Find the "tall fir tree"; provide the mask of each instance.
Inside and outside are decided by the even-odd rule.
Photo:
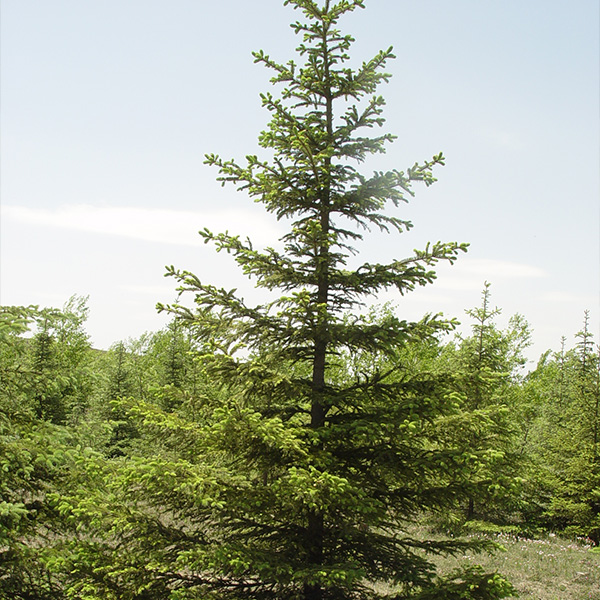
[[[397,581],[409,587],[427,585],[431,567],[415,552],[422,544],[396,535],[405,519],[432,505],[443,505],[454,498],[454,486],[441,487],[431,475],[448,457],[447,449],[427,453],[426,436],[409,440],[397,432],[404,422],[430,420],[445,408],[431,382],[399,380],[376,369],[351,382],[335,383],[332,375],[339,353],[377,352],[390,355],[408,339],[428,336],[447,325],[434,319],[413,325],[389,315],[381,324],[357,317],[347,320],[344,315],[360,306],[365,297],[391,287],[403,294],[434,280],[432,266],[441,260],[453,261],[466,245],[436,243],[410,257],[385,264],[364,264],[354,269],[347,268],[348,257],[362,237],[361,229],[406,232],[412,223],[382,212],[389,202],[396,206],[412,195],[411,182],[434,183],[433,166],[444,163],[442,153],[405,171],[380,172],[366,178],[353,165],[383,150],[393,135],[366,137],[360,131],[382,125],[383,98],[375,94],[379,84],[389,79],[384,66],[394,56],[390,47],[354,71],[347,66],[352,38],[336,29],[339,17],[364,5],[361,0],[319,3],[309,0],[284,2],[303,12],[306,20],[292,25],[303,41],[297,50],[305,65],[278,63],[260,50],[254,59],[274,72],[272,83],[285,85],[280,97],[263,94],[263,106],[272,114],[268,129],[260,135],[260,146],[274,152],[272,162],[251,154],[243,165],[211,154],[206,162],[219,168],[222,183],[231,182],[281,220],[291,221],[282,252],[271,248],[261,251],[236,236],[202,231],[203,239],[232,254],[245,273],[255,278],[258,286],[286,293],[266,305],[250,309],[231,292],[217,289],[190,273],[171,270],[185,291],[194,292],[199,311],[194,314],[177,305],[172,310],[198,327],[216,349],[207,369],[219,380],[227,382],[231,397],[218,426],[239,428],[239,409],[274,422],[293,440],[293,449],[272,447],[263,440],[230,449],[234,463],[243,463],[248,491],[224,510],[224,543],[244,569],[235,586],[281,597],[340,598],[366,591],[365,579]],[[296,365],[300,375],[290,378],[280,365]],[[238,346],[252,353],[248,360],[235,355]]]
[[[408,341],[425,340],[452,325],[434,316],[413,324],[388,313],[377,319],[358,313],[365,299],[391,287],[403,294],[434,281],[437,262],[455,260],[466,244],[436,242],[406,258],[351,267],[350,260],[365,231],[404,232],[413,224],[384,212],[388,205],[398,206],[412,196],[412,182],[434,183],[433,167],[444,163],[442,154],[406,169],[363,175],[355,167],[372,154],[382,153],[393,135],[365,136],[362,132],[382,125],[384,100],[375,90],[390,77],[384,70],[393,53],[389,47],[355,70],[349,67],[352,38],[336,29],[340,17],[364,6],[364,0],[285,0],[304,17],[292,26],[301,39],[298,52],[303,64],[278,62],[260,50],[253,57],[273,72],[272,84],[284,86],[279,96],[264,94],[261,101],[272,117],[258,141],[271,160],[248,155],[244,164],[209,154],[207,163],[218,168],[220,181],[236,185],[288,227],[280,249],[258,249],[238,236],[202,231],[203,240],[232,255],[245,274],[274,295],[271,302],[251,308],[233,292],[213,286],[192,273],[169,268],[167,273],[179,280],[181,292],[194,294],[195,309],[179,304],[164,306],[192,329],[205,354],[197,358],[216,391],[205,395],[203,412],[194,423],[143,402],[129,404],[142,436],[162,437],[162,453],[91,466],[94,481],[86,496],[63,499],[65,514],[77,515],[80,527],[90,527],[96,544],[74,552],[68,560],[71,577],[93,598],[237,598],[305,600],[397,598],[456,599],[466,587],[479,599],[507,597],[512,589],[502,578],[470,569],[452,581],[438,581],[429,554],[459,552],[479,546],[477,541],[413,539],[406,526],[426,510],[444,510],[462,498],[469,483],[468,455],[441,437],[436,420],[459,409],[447,385],[431,374],[414,373],[393,358]],[[339,376],[343,360],[368,353],[392,359],[368,363],[352,377]],[[114,501],[100,510],[89,497],[90,491]]]

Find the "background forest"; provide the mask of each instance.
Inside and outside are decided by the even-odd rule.
[[[2,466],[0,516],[0,598],[138,598],[189,597],[160,595],[179,578],[175,572],[182,556],[192,565],[191,532],[177,516],[191,510],[191,496],[206,485],[190,467],[203,446],[199,426],[212,418],[211,434],[230,446],[271,446],[277,433],[248,414],[234,424],[214,421],[214,413],[224,410],[227,387],[212,380],[205,367],[205,343],[178,319],[161,331],[114,344],[107,352],[91,349],[85,330],[86,298],[73,297],[61,310],[2,306],[0,330],[0,437]],[[494,322],[500,311],[492,307],[490,285],[485,285],[480,306],[466,311],[471,327],[471,336],[441,335],[405,344],[393,358],[377,359],[409,371],[416,376],[441,378],[454,403],[452,414],[441,417],[436,428],[460,453],[472,487],[450,510],[416,513],[411,520],[431,530],[461,535],[478,532],[538,539],[551,532],[595,546],[600,540],[600,486],[598,477],[599,375],[598,353],[584,317],[581,331],[555,351],[544,352],[535,367],[527,370],[524,354],[531,336],[526,319],[516,314],[504,330]],[[338,376],[352,380],[369,359],[352,360],[343,356]],[[416,419],[399,423],[407,436],[421,437],[423,425]],[[371,311],[373,322],[384,320],[393,309],[387,305]],[[146,493],[155,495],[157,510],[148,512]],[[218,504],[221,500],[203,492],[202,503]]]

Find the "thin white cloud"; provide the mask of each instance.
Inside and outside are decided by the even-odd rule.
[[[523,284],[530,280],[546,277],[546,273],[538,267],[507,261],[488,259],[473,259],[462,257],[453,265],[443,264],[437,270],[437,279],[431,286],[419,287],[412,293],[400,298],[396,291],[390,290],[379,294],[378,302],[401,302],[403,307],[414,311],[410,319],[425,313],[443,311],[446,315],[460,316],[464,313],[464,309],[478,303],[480,295],[486,281],[492,284],[492,296],[495,296],[497,291],[511,290],[511,296],[521,298],[529,286]]]
[[[435,286],[439,289],[452,290],[482,290],[485,281],[493,284],[500,283],[504,284],[510,281],[536,279],[546,277],[546,273],[540,268],[526,264],[490,259],[473,259],[466,257],[462,257],[453,265],[442,265],[438,270],[438,281]]]
[[[562,290],[548,291],[542,295],[541,300],[548,303],[559,304],[566,304],[572,306],[578,306],[582,305],[591,309],[598,306],[598,298],[590,294],[577,294]]]
[[[244,210],[198,211],[186,211],[133,207],[92,206],[93,205],[66,205],[51,209],[7,205],[1,208],[3,218],[26,224],[50,228],[59,228],[92,233],[125,237],[154,242],[190,246],[202,245],[202,240],[197,232],[206,227],[216,233],[226,230],[233,234],[247,235],[258,245],[274,245],[282,233],[268,216]]]

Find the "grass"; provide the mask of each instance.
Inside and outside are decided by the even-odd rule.
[[[600,552],[593,550],[590,541],[585,539],[567,540],[551,534],[542,539],[525,539],[505,534],[491,535],[487,533],[486,537],[500,544],[503,549],[490,556],[485,554],[468,554],[451,558],[439,558],[435,560],[441,572],[446,572],[466,564],[481,564],[486,571],[497,571],[511,581],[519,593],[518,600],[600,600]]]

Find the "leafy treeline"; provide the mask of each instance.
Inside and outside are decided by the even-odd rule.
[[[322,482],[308,481],[298,466],[299,444],[283,420],[274,417],[280,397],[275,391],[303,378],[302,367],[290,362],[277,370],[278,380],[264,379],[269,353],[256,355],[258,377],[246,379],[247,395],[263,394],[270,406],[253,407],[239,400],[236,381],[216,379],[211,368],[212,350],[195,331],[176,319],[165,330],[116,344],[107,352],[92,350],[84,329],[87,312],[85,299],[74,298],[61,310],[2,306],[0,326],[0,598],[150,598],[261,597],[250,590],[259,580],[247,580],[251,557],[264,562],[262,578],[292,580],[296,573],[285,570],[274,525],[257,530],[256,521],[275,519],[276,499],[268,487],[295,484],[294,509],[280,518],[291,540],[302,504],[348,503],[346,478],[337,475],[338,497]],[[433,530],[453,532],[455,540],[469,530],[509,531],[532,536],[549,530],[600,540],[600,484],[598,480],[599,358],[585,320],[571,347],[543,354],[534,370],[526,371],[523,351],[531,341],[527,322],[517,314],[503,330],[494,323],[499,310],[490,306],[490,287],[486,283],[480,306],[466,312],[472,326],[470,336],[437,335],[408,341],[391,355],[339,353],[330,384],[354,386],[362,379],[388,373],[389,385],[412,389],[410,411],[388,424],[402,442],[404,462],[396,457],[389,467],[410,484],[409,459],[426,466],[445,449],[435,483],[419,470],[413,494],[431,492],[430,504],[404,512],[406,521],[393,532],[418,556],[425,574],[427,553],[452,551],[453,547],[403,538],[411,521],[428,522]],[[475,570],[453,581],[433,582],[439,598],[501,597],[502,580],[469,596],[457,596],[462,581],[478,586],[485,579]],[[409,582],[401,568],[394,597],[427,597],[425,579]],[[352,505],[358,535],[373,535],[378,542],[386,535],[369,526],[369,514]],[[344,434],[358,436],[361,445],[376,444],[366,415]],[[383,306],[367,313],[374,328],[394,317],[392,307]],[[443,400],[449,407],[423,421],[424,407]],[[360,572],[365,598],[379,571]],[[345,461],[348,469],[362,462],[357,444]],[[286,483],[278,472],[286,462],[297,481]],[[235,545],[222,533],[236,525]],[[460,485],[449,503],[442,494]],[[266,495],[272,511],[261,505]]]
[[[391,287],[401,295],[433,282],[439,261],[454,262],[468,245],[438,241],[408,256],[354,266],[364,232],[404,233],[413,224],[389,213],[413,196],[413,185],[435,183],[434,168],[445,163],[442,153],[403,170],[363,174],[358,167],[393,141],[392,134],[367,135],[383,124],[383,98],[375,93],[393,56],[391,47],[353,69],[348,55],[353,39],[336,28],[344,14],[364,7],[364,0],[285,0],[304,18],[291,26],[300,39],[297,61],[278,62],[260,50],[253,57],[271,71],[279,93],[261,96],[271,120],[258,139],[263,158],[251,153],[243,162],[207,155],[223,183],[237,186],[288,227],[278,248],[259,249],[237,236],[202,231],[204,241],[230,254],[243,272],[271,296],[265,304],[250,307],[235,292],[219,288],[186,270],[167,269],[189,301],[158,307],[174,316],[168,329],[101,353],[91,350],[84,329],[86,302],[75,297],[62,311],[4,307],[1,313],[0,407],[1,489],[0,591],[5,598],[98,600],[269,599],[276,600],[417,599],[421,600],[498,599],[512,595],[512,586],[501,575],[470,566],[454,573],[436,573],[432,557],[487,549],[483,538],[457,536],[464,527],[556,528],[598,540],[598,359],[586,324],[575,349],[545,356],[533,373],[523,373],[523,352],[531,335],[523,317],[513,317],[507,330],[498,330],[487,284],[481,305],[470,312],[472,335],[444,342],[456,324],[438,315],[409,323],[390,307],[366,310],[366,300]],[[424,520],[439,531],[424,540],[411,535],[411,524]]]

